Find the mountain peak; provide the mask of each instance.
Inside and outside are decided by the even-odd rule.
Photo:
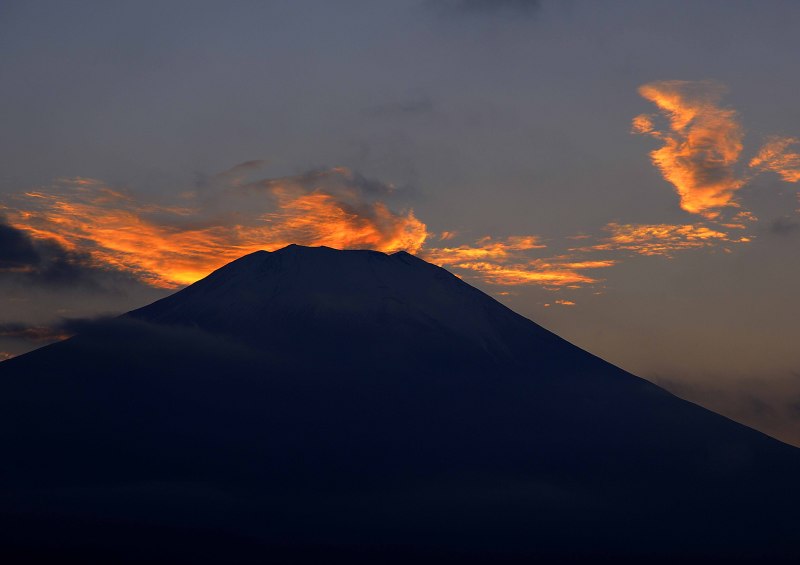
[[[293,243],[291,243],[282,248],[273,251],[273,253],[295,253],[314,252],[320,250],[337,251],[336,249],[326,246],[309,246]]]
[[[1,471],[0,552],[24,539],[29,550],[64,542],[76,547],[109,542],[118,556],[143,547],[149,563],[154,555],[181,555],[210,536],[222,551],[207,562],[231,562],[230,551],[251,538],[253,562],[261,562],[266,549],[288,548],[290,561],[307,548],[349,547],[362,558],[364,548],[380,548],[374,563],[395,562],[397,548],[414,547],[428,558],[401,561],[449,563],[475,553],[475,563],[552,561],[559,556],[588,556],[586,561],[641,563],[668,550],[671,562],[730,562],[751,554],[761,563],[797,555],[798,451],[682,400],[556,337],[446,271],[409,254],[291,246],[247,255],[169,297],[81,335],[0,364],[0,449],[5,456]],[[111,524],[134,524],[124,537],[97,536]],[[87,523],[76,542],[64,535]],[[159,539],[175,553],[156,550]],[[308,562],[330,559],[328,550]],[[174,538],[187,527],[192,536]]]
[[[327,247],[310,247],[291,245],[273,252],[256,252],[236,260],[176,294],[129,314],[133,318],[164,324],[188,326],[275,348],[279,354],[292,344],[303,342],[334,356],[336,347],[346,348],[346,343],[362,343],[370,356],[379,356],[391,350],[418,349],[421,343],[431,351],[444,340],[467,342],[471,351],[479,351],[493,359],[527,355],[512,336],[524,327],[524,334],[535,340],[549,340],[557,347],[561,340],[443,269],[403,251],[391,254],[368,250],[338,250]]]

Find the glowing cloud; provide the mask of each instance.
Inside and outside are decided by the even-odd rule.
[[[484,260],[503,261],[509,258],[515,252],[545,248],[538,236],[512,236],[502,240],[495,240],[488,236],[481,239],[473,245],[464,245],[456,247],[445,247],[426,250],[424,254],[425,259],[441,266],[452,265],[467,261]]]
[[[800,139],[791,137],[774,137],[770,138],[749,163],[750,167],[763,171],[769,171],[777,173],[784,181],[793,183],[800,182],[800,153],[788,149],[794,145],[800,145]]]
[[[525,285],[532,284],[555,290],[564,287],[573,287],[598,283],[597,279],[582,272],[588,270],[606,268],[614,265],[617,261],[611,260],[583,261],[567,255],[545,258],[534,258],[529,256],[530,252],[546,248],[538,236],[511,236],[503,240],[496,240],[490,237],[484,237],[472,245],[427,249],[422,252],[423,258],[436,264],[471,274],[489,284],[505,286]]]
[[[490,284],[505,286],[509,286],[529,284],[537,284],[551,289],[565,286],[574,287],[598,282],[598,280],[580,273],[576,270],[541,262],[533,261],[527,264],[501,265],[485,262],[472,262],[460,263],[454,266],[479,273],[484,281]]]
[[[581,250],[586,251],[629,251],[640,255],[653,256],[670,256],[677,251],[715,246],[724,243],[745,243],[751,240],[746,237],[733,238],[727,233],[699,224],[624,224],[610,223],[604,229],[611,234],[602,243]]]
[[[667,129],[656,129],[653,116],[641,115],[634,118],[632,127],[635,133],[649,135],[663,142],[663,146],[650,153],[653,164],[660,170],[665,179],[674,186],[680,198],[680,207],[686,211],[709,218],[717,217],[721,208],[736,205],[734,198],[736,191],[744,185],[745,180],[737,176],[734,169],[742,150],[742,129],[737,120],[736,111],[718,105],[724,91],[722,85],[712,82],[662,81],[647,84],[639,87],[639,93],[658,107],[668,120]]]
[[[247,171],[240,167],[226,176],[236,180],[213,198],[201,199],[196,195],[188,195],[189,201],[183,206],[169,206],[142,202],[121,191],[114,190],[93,179],[68,179],[47,190],[29,192],[17,198],[16,207],[2,206],[9,224],[36,239],[53,240],[68,250],[79,250],[89,256],[96,266],[128,272],[150,285],[171,288],[193,282],[241,255],[261,249],[274,250],[292,243],[348,248],[368,248],[388,252],[403,250],[415,253],[420,250],[427,236],[426,226],[410,211],[394,212],[376,198],[389,195],[393,187],[364,179],[343,168],[320,171],[301,176],[244,183],[241,176]]]

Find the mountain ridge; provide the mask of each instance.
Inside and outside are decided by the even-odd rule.
[[[309,563],[326,554],[385,561],[399,547],[417,560],[601,560],[611,556],[618,562],[665,559],[704,562],[795,558],[800,497],[793,485],[800,470],[800,451],[685,401],[570,344],[447,272],[412,255],[296,247],[246,255],[173,295],[68,340],[0,364],[0,446],[8,456],[0,468],[0,523],[30,542],[26,546],[0,533],[2,543],[28,551],[45,546],[83,558],[87,548],[120,557],[133,539],[157,540],[136,552],[134,561],[181,561],[181,543],[170,541],[170,532],[180,529],[208,550],[186,562],[218,561],[232,552],[231,539],[245,539],[241,562],[257,562],[266,554]],[[94,530],[121,523],[108,543],[95,539]],[[67,522],[81,524],[68,544],[57,535]]]

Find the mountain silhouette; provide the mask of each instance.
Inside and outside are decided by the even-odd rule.
[[[344,251],[295,246],[244,256],[169,297],[115,319],[89,324],[79,336],[0,363],[0,557],[6,562],[202,563],[437,562],[598,562],[635,563],[794,562],[800,555],[800,451],[677,397],[582,350],[514,312],[444,270],[404,252]]]

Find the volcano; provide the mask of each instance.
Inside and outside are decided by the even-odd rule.
[[[582,350],[515,313],[443,269],[403,252],[346,251],[294,246],[244,256],[169,297],[115,319],[91,324],[76,337],[0,363],[0,556],[7,562],[202,563],[437,562],[597,562],[636,563],[793,562],[800,557],[800,451],[677,397]]]

